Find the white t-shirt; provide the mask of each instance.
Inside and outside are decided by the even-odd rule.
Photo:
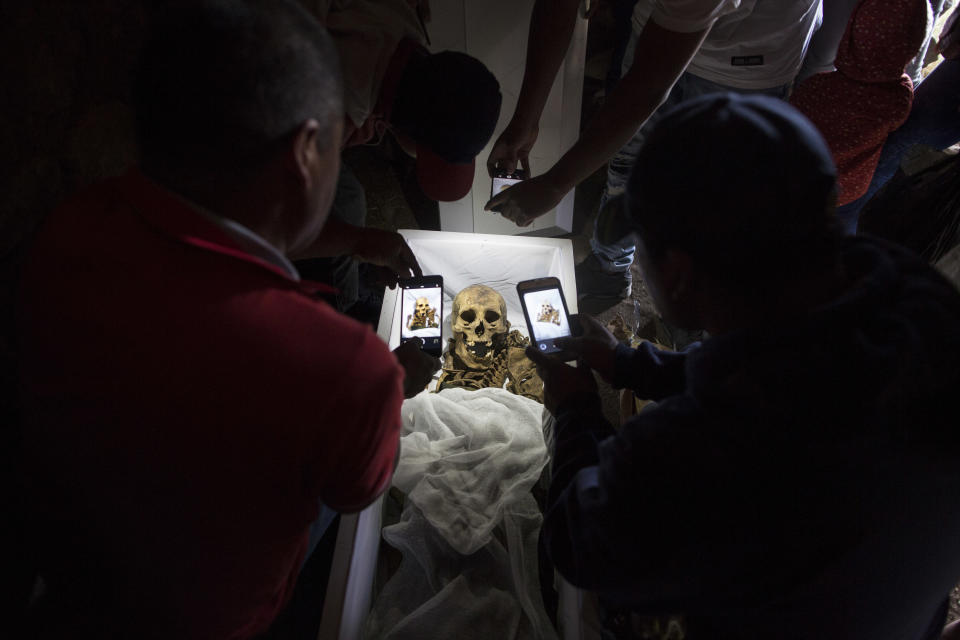
[[[633,19],[635,32],[639,33],[650,16],[660,27],[679,32],[694,32],[713,25],[706,39],[686,71],[710,81],[736,89],[768,89],[792,82],[800,68],[811,38],[822,21],[822,0],[731,0],[727,2],[696,0],[641,0],[636,6]],[[700,7],[699,15],[694,8],[694,4]]]
[[[303,4],[327,29],[339,53],[344,85],[344,108],[347,115],[356,127],[361,127],[376,105],[384,76],[394,52],[402,39],[408,38],[425,45],[425,38],[416,13],[405,0],[300,0]]]

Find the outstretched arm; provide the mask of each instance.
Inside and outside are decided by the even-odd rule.
[[[529,171],[529,153],[538,135],[538,124],[555,77],[568,48],[575,24],[580,0],[536,0],[531,16],[524,74],[521,90],[512,119],[495,144],[486,163],[491,176],[498,167],[512,173],[519,163]]]
[[[422,270],[410,248],[399,233],[351,225],[330,215],[317,239],[307,250],[289,258],[298,259],[351,255],[362,261],[388,268],[398,279],[422,275]]]
[[[498,211],[521,226],[527,226],[536,218],[554,208],[567,193],[611,158],[621,148],[664,101],[675,83],[698,50],[709,30],[709,26],[697,32],[681,33],[662,28],[651,19],[638,37],[632,66],[583,132],[580,138],[548,172],[513,186],[490,200],[484,208]]]

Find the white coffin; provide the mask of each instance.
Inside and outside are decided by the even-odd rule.
[[[515,286],[522,280],[550,276],[560,279],[571,315],[577,311],[572,241],[563,239],[408,230],[401,231],[427,275],[442,275],[444,279],[443,338],[450,337],[450,303],[458,291],[472,284],[485,284],[499,291],[505,298],[513,327],[527,333]],[[358,640],[373,598],[373,586],[381,536],[382,503],[379,499],[361,512],[341,517],[319,635],[319,640]],[[591,640],[598,637],[588,596],[560,579],[560,630],[564,640]],[[377,334],[394,349],[399,345],[401,318],[398,291],[386,289]]]

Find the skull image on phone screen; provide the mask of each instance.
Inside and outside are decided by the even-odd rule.
[[[524,302],[529,314],[534,341],[539,342],[572,335],[560,293],[556,288],[537,291],[532,291],[524,294]]]
[[[442,318],[440,317],[441,299],[441,288],[426,288],[422,289],[403,289],[403,311],[402,338],[423,337],[439,337]]]

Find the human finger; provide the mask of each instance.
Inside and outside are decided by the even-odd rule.
[[[409,271],[416,277],[422,277],[423,273],[422,269],[418,262],[414,253],[405,240],[402,240],[401,257]]]
[[[593,317],[586,314],[577,314],[576,317],[579,322],[585,336],[601,334],[605,334],[606,330],[599,321],[598,321]]]
[[[542,353],[531,345],[526,348],[525,355],[536,365],[546,371],[552,371],[559,367],[567,366],[564,363],[549,355]]]
[[[487,158],[486,163],[487,168],[489,177],[493,178],[496,172],[498,157],[497,153],[499,141],[493,145],[490,153]]]
[[[424,351],[421,351],[422,357],[429,372],[430,377],[434,374],[440,369],[441,365],[440,359]]]
[[[516,199],[510,196],[509,191],[512,189],[517,189],[519,185],[514,185],[503,192],[504,198],[504,202],[499,208],[498,212],[505,218],[513,222],[520,227],[527,226],[532,222],[533,218],[527,216],[523,209],[518,203]]]
[[[497,194],[488,201],[484,206],[484,210],[491,211],[499,213],[501,208],[507,200],[508,196],[505,193],[510,190],[508,189]]]
[[[398,280],[397,275],[394,270],[390,267],[375,265],[372,265],[370,274],[374,285],[388,287],[392,289],[396,287]]]
[[[501,134],[490,153],[487,160],[488,174],[492,177],[499,171],[504,171],[512,174],[515,169],[517,164],[517,153],[513,146],[506,142]]]
[[[523,209],[517,204],[515,200],[510,200],[501,210],[502,215],[513,222],[519,227],[527,227],[531,225],[536,217],[527,215]]]
[[[528,178],[532,176],[532,172],[530,163],[529,158],[529,152],[524,152],[520,154],[518,159],[520,164],[524,170]]]
[[[424,344],[422,338],[415,337],[401,343],[394,351],[394,353],[404,353],[418,351],[421,349]]]
[[[568,336],[555,339],[554,344],[563,351],[576,355],[579,355],[584,350],[583,339],[584,338]]]

